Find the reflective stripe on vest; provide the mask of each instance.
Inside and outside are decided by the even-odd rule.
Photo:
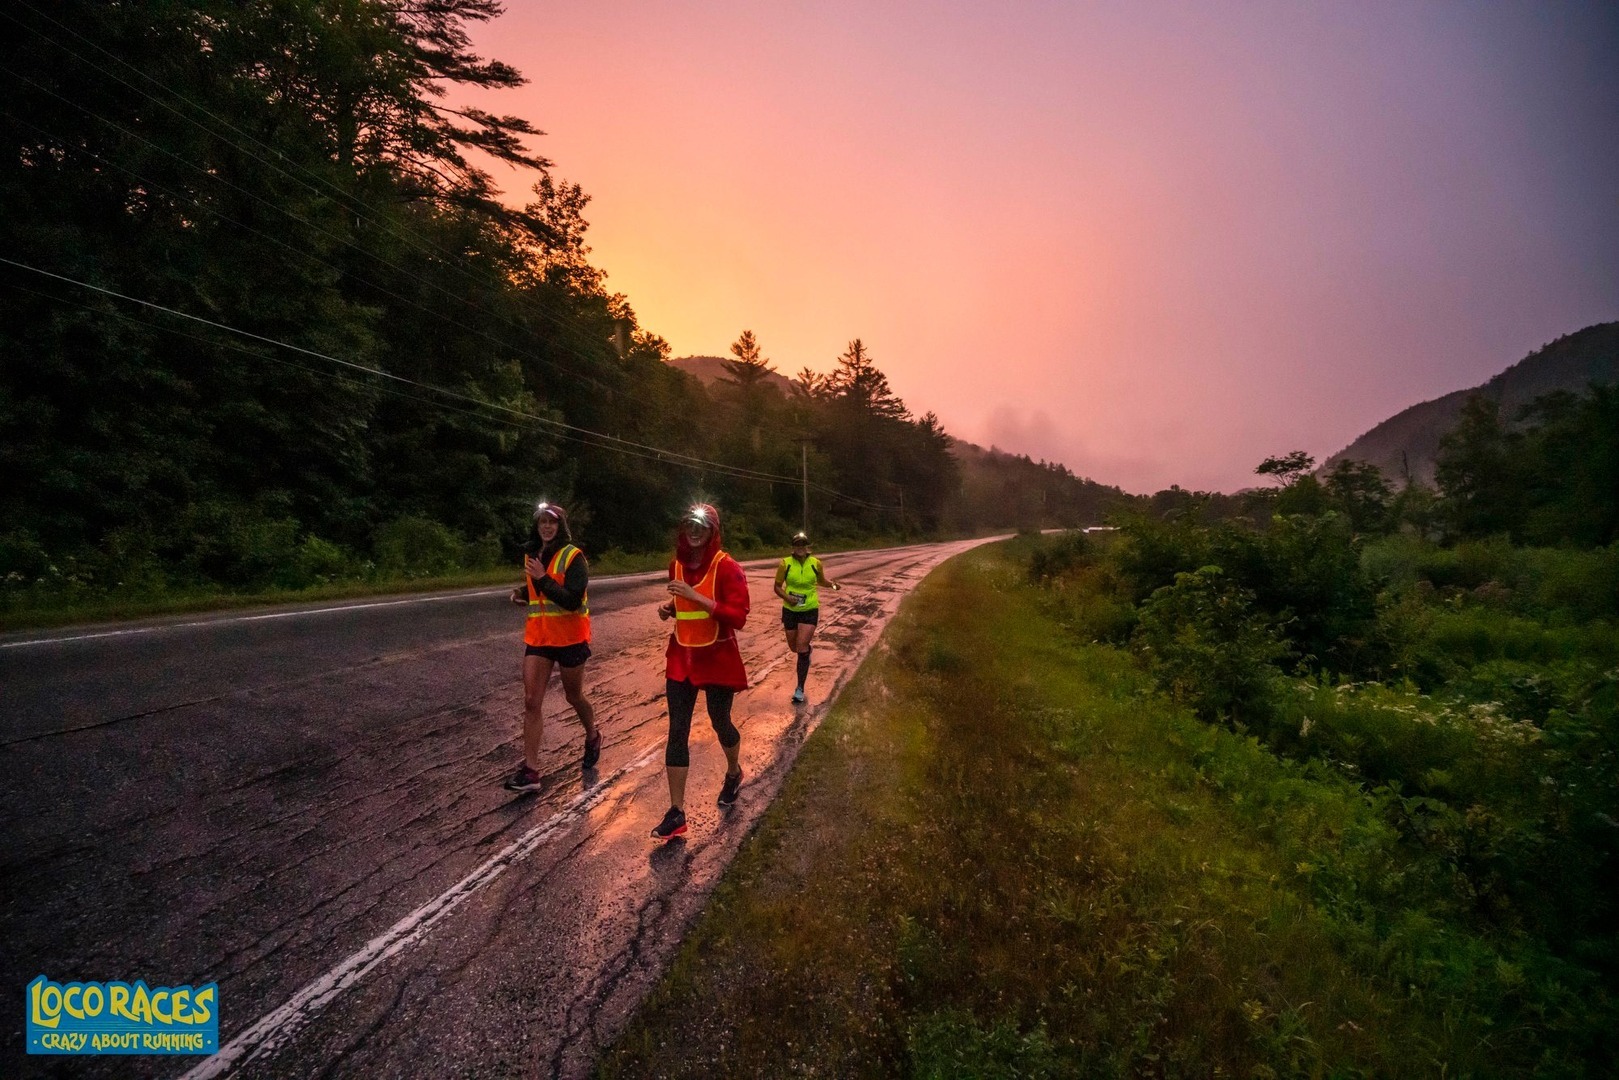
[[[694,601],[676,595],[674,599],[676,624],[675,637],[678,644],[689,647],[702,647],[714,644],[719,637],[719,624],[712,614]],[[719,551],[714,557],[707,572],[701,580],[690,585],[704,598],[714,601],[717,571],[722,561],[729,558],[728,554]],[[677,560],[675,564],[675,580],[685,582],[684,569]]]
[[[529,596],[525,637],[525,644],[540,646],[566,646],[589,641],[591,637],[587,588],[578,611],[568,611],[549,599],[536,588],[532,578],[527,581]],[[567,570],[581,553],[577,547],[565,544],[553,556],[545,575],[561,586],[564,582]]]
[[[807,557],[801,565],[790,555],[783,559],[784,574],[783,591],[789,594],[783,604],[789,611],[800,612],[818,608],[818,576],[819,560],[813,556]],[[804,598],[795,604],[792,599],[795,594]]]

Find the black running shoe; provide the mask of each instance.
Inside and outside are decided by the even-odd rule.
[[[716,801],[721,806],[729,806],[735,803],[742,778],[740,766],[735,774],[727,773]]]
[[[538,791],[544,786],[540,774],[525,763],[509,778],[505,781],[504,786],[507,790],[518,792]]]
[[[602,734],[598,728],[593,738],[587,736],[584,746],[584,751],[581,763],[581,768],[588,769],[596,765],[600,758],[602,743]]]
[[[667,841],[685,834],[687,830],[686,818],[682,810],[672,806],[665,815],[661,823],[651,831],[651,838],[658,840]]]

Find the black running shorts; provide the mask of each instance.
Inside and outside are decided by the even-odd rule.
[[[525,655],[538,656],[552,661],[564,668],[573,668],[584,664],[591,655],[591,651],[588,641],[564,646],[547,646],[525,645]]]
[[[782,611],[782,622],[784,629],[790,631],[801,625],[817,625],[820,611],[819,607],[797,612],[784,607]]]

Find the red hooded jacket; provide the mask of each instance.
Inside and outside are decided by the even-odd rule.
[[[715,608],[712,614],[719,626],[719,636],[713,644],[701,647],[680,646],[672,632],[666,651],[666,678],[675,681],[688,681],[699,687],[713,686],[738,690],[748,689],[748,682],[735,633],[745,625],[751,604],[745,573],[737,561],[726,555],[715,576]],[[700,550],[691,547],[682,528],[677,536],[676,557],[669,566],[669,579],[674,581],[677,564],[684,566],[686,580],[697,580],[705,575],[712,560],[721,555],[721,532],[719,515],[714,507],[703,503],[702,508],[714,527],[706,546]]]

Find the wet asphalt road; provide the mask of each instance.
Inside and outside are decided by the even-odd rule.
[[[591,587],[594,641],[586,685],[607,739],[598,769],[580,772],[581,731],[554,681],[546,702],[546,791],[514,797],[499,785],[519,760],[521,615],[500,589],[141,624],[0,638],[0,984],[16,994],[4,1032],[4,1075],[477,1076],[584,1076],[658,975],[828,705],[911,587],[967,542],[827,556],[828,572],[846,588],[824,596],[806,707],[788,704],[794,676],[771,590],[775,561],[748,565],[754,610],[741,642],[753,687],[736,701],[746,782],[735,808],[714,806],[724,762],[701,708],[693,727],[687,840],[654,847],[646,835],[664,811],[662,655],[669,630],[654,611],[664,596],[661,574],[598,580]],[[24,1054],[22,988],[41,972],[55,979],[220,985],[220,1057],[31,1057]]]

